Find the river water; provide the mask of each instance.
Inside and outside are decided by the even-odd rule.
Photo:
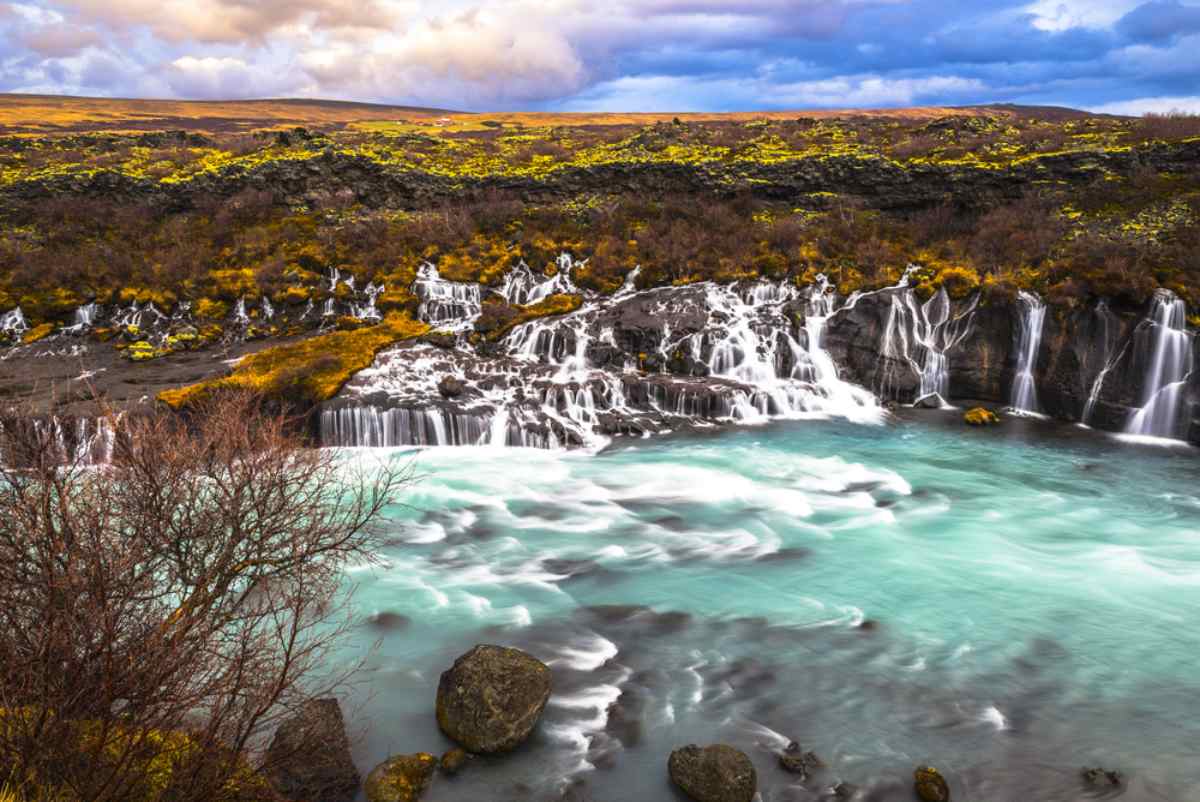
[[[1200,800],[1200,626],[1200,463],[1195,449],[1137,446],[1092,432],[1035,420],[1010,420],[997,429],[967,430],[953,413],[913,411],[882,426],[808,420],[709,430],[648,440],[619,440],[599,454],[492,448],[347,451],[355,459],[412,461],[423,478],[389,514],[383,566],[353,572],[360,623],[346,657],[368,655],[370,670],[349,702],[363,771],[391,754],[449,749],[432,715],[438,675],[477,642],[519,646],[551,664],[555,693],[534,739],[508,757],[475,761],[455,779],[439,778],[424,798],[433,802],[562,799],[633,802],[676,799],[665,772],[670,749],[689,743],[730,743],[752,755],[763,800],[816,800],[841,780],[858,786],[863,800],[912,800],[911,769],[927,761],[947,775],[957,800],[1069,800],[1091,798],[1078,777],[1084,764],[1122,770],[1129,781],[1117,794],[1128,800]],[[828,767],[803,783],[778,768],[773,754],[791,738],[819,754]]]

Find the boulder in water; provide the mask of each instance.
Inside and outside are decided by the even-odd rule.
[[[303,801],[320,799],[324,802],[352,802],[359,790],[360,776],[353,760],[341,710],[336,698],[309,700],[300,711],[280,724],[267,751],[266,766],[276,789],[287,799]]]
[[[963,419],[966,424],[973,426],[987,426],[999,423],[999,416],[992,411],[982,407],[975,407],[964,413]]]
[[[914,772],[914,785],[917,796],[924,802],[950,802],[950,790],[946,781],[939,771],[935,768],[927,766],[920,766]]]
[[[471,753],[497,753],[510,751],[527,739],[540,719],[551,692],[550,670],[543,662],[520,650],[491,645],[479,645],[457,659],[452,667],[441,675],[437,693],[436,714],[439,727],[449,737]]]
[[[448,775],[453,775],[463,768],[470,756],[466,751],[461,748],[454,748],[443,754],[440,760],[440,767],[442,772]]]
[[[913,407],[919,409],[942,409],[945,405],[945,401],[938,393],[931,393],[917,399],[913,404]]]
[[[377,766],[368,776],[365,786],[365,790],[367,802],[415,802],[428,785],[439,761],[434,755],[426,753],[411,754],[392,757]]]
[[[675,785],[696,802],[751,802],[757,790],[757,775],[752,762],[744,753],[730,746],[719,744],[703,748],[695,745],[689,745],[673,751],[670,756],[668,766],[670,778]]]
[[[1082,769],[1081,775],[1085,785],[1092,788],[1117,787],[1123,785],[1123,775],[1118,771],[1110,771],[1101,767],[1089,768]]]
[[[821,767],[822,763],[818,757],[811,751],[805,752],[797,741],[791,741],[779,756],[780,766],[787,772],[799,775],[802,779],[807,777],[812,770]]]

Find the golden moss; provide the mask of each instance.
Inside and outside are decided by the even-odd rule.
[[[176,409],[184,408],[216,392],[227,390],[249,391],[297,402],[317,403],[333,397],[352,375],[370,366],[379,351],[395,342],[423,335],[431,328],[402,313],[391,313],[378,325],[353,331],[337,331],[278,346],[244,357],[229,376],[159,393],[159,400]]]
[[[539,318],[570,313],[579,309],[582,304],[582,297],[578,295],[555,294],[548,297],[534,304],[515,307],[517,314],[502,325],[487,332],[486,339],[493,341],[501,339],[515,327]]]
[[[229,305],[223,301],[219,301],[208,298],[202,298],[194,303],[192,310],[193,314],[197,319],[218,320],[224,319],[229,313]]]
[[[963,418],[964,422],[972,426],[987,426],[999,423],[999,416],[992,411],[982,407],[977,407],[971,409],[964,413]]]
[[[44,323],[28,330],[23,336],[22,341],[26,345],[38,342],[53,333],[55,329],[55,325],[50,323]]]

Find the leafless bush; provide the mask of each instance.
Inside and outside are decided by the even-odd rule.
[[[0,447],[6,467],[0,467],[0,777],[79,800],[223,800],[263,794],[258,766],[264,735],[308,698],[329,693],[346,680],[353,668],[332,669],[330,653],[347,627],[345,565],[370,558],[376,544],[375,520],[408,478],[396,468],[354,472],[326,451],[305,448],[289,434],[285,419],[262,413],[255,400],[239,397],[214,400],[188,421],[164,414],[125,420],[111,464],[96,468],[61,463],[42,428],[7,426]]]

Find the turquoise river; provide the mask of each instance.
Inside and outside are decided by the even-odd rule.
[[[1200,459],[1195,448],[1135,445],[1083,429],[1033,420],[1010,420],[994,430],[969,430],[953,412],[907,412],[883,426],[803,420],[616,442],[598,454],[479,447],[350,451],[352,459],[411,461],[422,478],[389,513],[382,565],[353,571],[357,624],[346,658],[366,656],[369,668],[348,702],[364,771],[391,754],[443,750],[452,746],[438,731],[432,710],[439,674],[475,642],[524,647],[554,669],[554,695],[534,739],[510,756],[476,761],[454,779],[438,778],[424,796],[429,802],[547,800],[642,802],[677,799],[665,773],[669,750],[688,743],[730,743],[752,755],[763,801],[823,799],[838,782],[854,784],[863,800],[912,800],[912,767],[928,761],[948,776],[956,801],[1007,802],[1096,798],[1080,781],[1080,767],[1099,765],[1125,773],[1122,800],[1200,800]],[[803,782],[779,769],[773,755],[792,738],[821,756],[827,767]]]

